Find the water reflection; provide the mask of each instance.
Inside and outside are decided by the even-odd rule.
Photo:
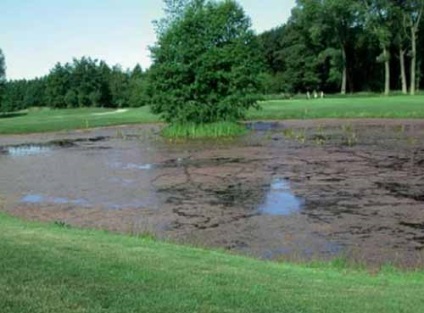
[[[16,146],[3,148],[3,153],[4,153],[12,157],[18,157],[27,156],[38,155],[48,153],[52,151],[51,147],[42,145],[22,145],[20,146]]]
[[[46,196],[38,194],[28,194],[21,198],[20,201],[21,203],[32,204],[46,204],[69,205],[73,205],[83,207],[91,207],[99,205],[107,209],[114,209],[137,208],[144,208],[149,205],[148,201],[139,200],[139,199],[128,200],[124,202],[118,201],[108,201],[105,199],[101,201],[97,199],[93,202],[83,199],[72,199],[64,197],[60,197]]]
[[[25,196],[21,199],[22,204],[23,203],[36,204],[43,203],[64,204],[71,204],[75,205],[86,206],[89,204],[87,200],[81,199],[70,199],[62,197],[47,197],[42,195],[34,194],[29,194]]]
[[[294,195],[291,190],[290,185],[288,180],[277,178],[272,181],[270,189],[265,199],[264,203],[260,205],[259,210],[262,214],[287,216],[301,211],[305,203],[304,199],[301,198]]]

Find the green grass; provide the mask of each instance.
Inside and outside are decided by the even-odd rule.
[[[164,137],[173,139],[176,138],[188,138],[192,139],[201,138],[212,138],[233,137],[245,134],[247,132],[246,128],[242,125],[236,123],[228,122],[218,122],[220,123],[202,124],[198,125],[194,124],[188,124],[184,125],[180,124],[172,124],[166,127],[162,130],[162,134]]]
[[[373,276],[358,270],[349,270],[329,265],[305,266],[264,262],[214,251],[209,251],[159,242],[153,240],[109,234],[98,231],[83,230],[26,222],[0,214],[0,307],[2,313],[73,312],[272,312],[362,312],[421,312],[424,305],[424,272],[399,273],[393,270]]]
[[[358,270],[350,270],[332,265],[305,266],[266,262],[222,253],[158,242],[150,239],[114,235],[98,231],[83,230],[26,222],[0,214],[0,309],[2,313],[93,312],[231,312],[324,312],[328,313],[422,312],[424,305],[424,273],[388,271],[373,276]]]
[[[84,108],[78,109],[56,110],[46,109],[25,111],[11,116],[0,116],[0,134],[19,134],[37,132],[62,131],[67,130],[82,129],[118,125],[142,123],[149,123],[158,122],[158,118],[150,112],[148,106],[143,108],[131,109],[122,113],[113,113],[115,110],[96,108]]]
[[[332,98],[308,100],[281,100],[267,101],[262,103],[263,109],[259,111],[250,111],[247,119],[256,120],[300,119],[331,118],[424,118],[424,96],[421,95],[413,97],[407,96],[383,97],[358,97]]]
[[[247,117],[250,120],[310,119],[319,118],[424,118],[424,94],[413,97],[407,96],[377,97],[365,97],[367,96],[331,98],[312,100],[301,99],[289,100],[270,100],[262,103],[262,110],[250,110]],[[123,113],[110,114],[115,110],[84,108],[86,109],[52,110],[47,109],[31,111],[8,116],[0,116],[0,134],[16,134],[91,128],[96,127],[129,124],[159,122],[159,118],[151,113],[148,107],[131,109]],[[184,135],[190,132],[191,126],[185,126],[185,129],[170,128],[169,132],[177,134],[180,130]],[[204,132],[208,135],[215,132],[205,129],[196,130],[196,134]]]

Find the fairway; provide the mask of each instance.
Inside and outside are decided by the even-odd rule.
[[[246,120],[273,120],[296,119],[341,118],[424,118],[424,95],[412,97],[405,96],[383,97],[358,97],[334,98],[311,100],[289,100],[267,101],[261,103],[262,110],[250,109]],[[155,123],[160,122],[159,117],[152,114],[149,107],[143,107],[124,111],[96,108],[57,110],[43,109],[26,111],[10,116],[0,116],[0,134],[15,134],[83,129],[106,126],[145,123]]]
[[[407,96],[394,96],[392,97],[355,97],[302,100],[281,100],[267,101],[262,103],[263,109],[259,111],[250,111],[248,115],[248,119],[264,120],[275,119],[305,119],[328,118],[424,118],[424,96],[409,97]]]
[[[7,116],[0,116],[0,134],[18,134],[38,132],[63,131],[78,129],[84,129],[117,125],[158,122],[158,118],[150,113],[149,107],[145,107],[137,109],[120,110],[110,109],[93,108],[67,109],[56,110],[45,108],[34,110],[25,111]]]
[[[333,312],[337,313],[344,312],[420,312],[424,304],[424,276],[422,272],[400,273],[387,269],[376,276],[364,272],[346,269],[335,264],[303,266],[262,262],[251,259],[221,253],[157,242],[147,239],[114,235],[96,231],[70,229],[54,225],[44,225],[22,221],[0,214],[0,260],[0,305],[2,313],[29,312],[192,312]]]

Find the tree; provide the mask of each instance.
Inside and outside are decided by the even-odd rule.
[[[385,83],[384,94],[389,96],[390,90],[391,74],[390,61],[391,57],[390,52],[390,48],[393,38],[392,29],[394,17],[393,3],[389,0],[363,0],[365,7],[365,13],[366,23],[370,31],[378,40],[382,52],[377,61],[384,63],[385,67]]]
[[[322,0],[322,17],[324,18],[327,25],[328,38],[335,38],[336,42],[335,46],[339,48],[341,53],[341,63],[342,67],[341,84],[341,94],[346,94],[348,75],[348,54],[349,44],[354,36],[354,32],[353,31],[355,26],[358,22],[358,5],[357,1],[349,0]]]
[[[153,23],[157,34],[164,34],[172,24],[182,18],[186,9],[191,5],[195,4],[197,0],[163,0],[165,6],[164,8],[165,16],[159,20],[155,20]]]
[[[130,75],[128,88],[129,90],[128,96],[129,96],[128,102],[130,107],[140,107],[149,104],[150,96],[148,92],[149,87],[148,82],[148,74],[144,72],[139,64],[137,64],[132,71]]]
[[[150,70],[150,89],[152,96],[152,112],[161,115],[167,122],[182,123],[191,122],[199,124],[243,118],[248,108],[257,105],[257,94],[261,88],[261,82],[260,75],[263,70],[263,63],[258,40],[251,29],[251,22],[242,9],[235,1],[229,0],[223,2],[207,1],[198,0],[189,2],[183,9],[178,11],[179,17],[172,22],[164,32],[158,32],[158,42],[151,50],[154,62]]]
[[[267,68],[268,73],[263,73],[264,85],[264,93],[273,94],[284,92],[288,92],[290,88],[284,80],[284,78],[281,74],[285,69],[284,55],[282,53],[283,48],[282,42],[285,36],[286,30],[286,25],[283,25],[276,28],[266,31],[258,36],[260,42]]]
[[[0,49],[0,83],[5,83],[6,79],[6,70],[5,57],[2,51],[2,49]]]
[[[397,50],[398,50],[399,65],[400,69],[401,87],[403,94],[407,94],[408,90],[406,70],[406,55],[408,50],[407,45],[407,38],[408,36],[405,22],[406,22],[404,14],[404,7],[403,0],[393,0],[394,23],[393,28],[393,40]]]
[[[47,105],[53,108],[64,108],[66,105],[65,97],[67,93],[71,88],[71,67],[68,63],[64,66],[58,62],[50,72],[47,78],[46,85],[46,101]]]
[[[113,106],[118,107],[127,107],[129,104],[129,74],[122,71],[122,69],[120,66],[114,65],[111,70],[109,80],[109,87],[112,99],[111,100]]]
[[[422,18],[424,11],[424,0],[406,0],[402,2],[403,10],[403,16],[404,20],[405,28],[409,30],[409,35],[411,51],[410,56],[411,54],[410,85],[410,94],[413,95],[415,94],[417,87],[417,60],[418,52],[417,46],[419,30]]]
[[[3,111],[1,110],[2,106],[2,97],[3,97],[6,80],[6,71],[5,58],[3,53],[1,49],[0,50],[0,111]]]

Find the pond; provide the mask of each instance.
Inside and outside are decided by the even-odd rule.
[[[169,142],[158,135],[158,126],[120,127],[88,131],[20,136],[0,136],[0,209],[23,218],[68,224],[77,227],[99,228],[134,235],[153,235],[159,238],[186,244],[224,249],[264,259],[301,261],[324,260],[341,257],[373,266],[388,263],[409,267],[424,266],[424,122],[417,120],[330,120],[249,123],[251,132],[242,138],[236,139]]]

